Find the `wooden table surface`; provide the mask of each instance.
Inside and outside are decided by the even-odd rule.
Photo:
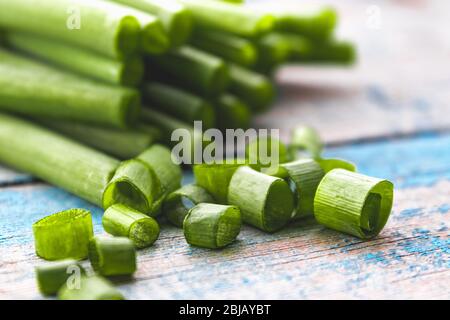
[[[450,5],[443,1],[378,1],[377,5],[381,16],[379,29],[371,25],[372,1],[348,1],[337,2],[342,18],[341,33],[357,42],[360,54],[359,64],[351,69],[328,68],[322,69],[291,66],[281,69],[277,76],[281,97],[274,109],[256,120],[256,126],[280,128],[286,139],[289,128],[298,124],[314,125],[328,144],[326,156],[348,159],[356,163],[361,173],[392,180],[396,186],[393,212],[383,232],[372,241],[365,241],[326,229],[312,221],[298,223],[272,235],[268,235],[251,227],[245,227],[235,243],[223,250],[213,251],[188,246],[180,230],[167,225],[162,226],[161,236],[154,246],[139,252],[139,269],[132,281],[116,284],[128,299],[279,299],[350,298],[354,299],[401,298],[450,299],[450,74],[450,28],[444,28]],[[34,280],[34,266],[43,262],[35,256],[31,228],[33,222],[51,213],[74,207],[84,207],[92,210],[96,233],[101,233],[101,210],[59,189],[37,181],[26,175],[0,167],[0,299],[40,299]],[[186,182],[193,178],[187,172]]]

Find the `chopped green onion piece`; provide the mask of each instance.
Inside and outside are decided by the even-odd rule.
[[[198,29],[195,33],[191,40],[192,44],[199,49],[209,52],[226,60],[246,67],[254,65],[256,63],[258,56],[258,51],[255,45],[250,41],[244,38],[215,30]]]
[[[284,163],[288,161],[288,156],[287,149],[284,143],[278,139],[274,137],[268,136],[261,136],[251,141],[246,147],[246,158],[250,164],[256,164],[264,170],[269,167],[278,167],[279,163]]]
[[[326,159],[318,158],[320,159],[316,159],[316,160],[322,168],[326,174],[327,173],[334,169],[344,169],[349,171],[356,172],[356,166],[352,163],[344,160],[338,159]]]
[[[291,141],[289,145],[289,151],[294,160],[299,157],[299,151],[303,152],[304,151],[308,152],[308,156],[315,158],[319,158],[323,150],[323,143],[317,131],[311,127],[303,126],[298,126],[292,130],[291,135]]]
[[[96,236],[91,241],[89,247],[89,257],[92,266],[95,271],[104,276],[109,276],[132,275],[136,270],[136,253],[134,245],[132,241],[125,237],[108,237]]]
[[[45,295],[55,295],[58,291],[66,282],[73,273],[73,276],[80,276],[86,273],[85,271],[78,261],[70,259],[62,260],[38,266],[35,268],[38,287],[41,293]]]
[[[231,94],[224,94],[219,97],[215,103],[217,117],[218,127],[223,130],[230,129],[244,128],[248,128],[250,124],[251,113],[250,108],[246,103],[237,97]]]
[[[259,172],[247,167],[241,167],[234,173],[229,184],[228,199],[229,204],[234,205],[240,208],[242,215],[243,221],[264,231],[269,232],[274,232],[282,228],[290,220],[294,207],[294,202],[293,195],[288,185],[283,179],[270,176]]]
[[[294,190],[295,210],[292,217],[296,219],[312,216],[314,212],[314,199],[317,188],[324,175],[324,172],[320,166],[316,161],[309,159],[301,159],[293,162],[282,164],[279,166],[286,172],[286,180],[290,183]]]
[[[140,57],[131,57],[120,60],[110,58],[82,48],[70,46],[50,39],[20,32],[8,32],[7,41],[9,46],[13,48],[30,54],[45,61],[66,69],[92,78],[116,85],[135,86],[139,84],[143,77],[144,64]]]
[[[114,176],[106,187],[103,196],[103,208],[107,209],[111,206],[118,203],[126,205],[140,212],[154,216],[159,213],[160,202],[160,198],[163,192],[161,184],[154,171],[154,170],[140,160],[133,159],[123,162],[118,168]]]
[[[261,14],[254,10],[235,4],[216,1],[192,0],[178,0],[183,4],[192,12],[195,23],[198,27],[208,29],[216,29],[235,34],[247,36],[254,36],[271,31],[275,22],[274,16],[267,14]]]
[[[283,37],[276,33],[269,33],[256,40],[256,45],[259,51],[258,61],[257,62],[256,69],[264,73],[270,73],[278,66],[287,61],[290,55],[290,50],[291,46],[289,41]]]
[[[62,287],[58,294],[58,298],[61,300],[124,300],[123,295],[107,280],[99,276],[94,276],[90,277],[82,276],[79,283],[79,288],[77,285],[73,285],[73,287],[66,285]]]
[[[154,82],[144,84],[143,91],[144,99],[148,105],[163,112],[167,113],[188,123],[192,123],[197,120],[197,121],[202,121],[204,128],[210,128],[214,127],[215,121],[215,111],[211,104],[204,99],[189,92],[162,83]]]
[[[200,203],[214,203],[214,199],[205,189],[201,187],[196,185],[190,184],[191,185],[186,185],[168,195],[164,202],[163,209],[164,214],[172,224],[178,227],[183,227],[183,222],[190,209],[194,206]]]
[[[329,228],[356,236],[362,239],[369,239],[378,235],[385,225],[389,217],[391,211],[393,200],[393,184],[389,181],[371,177],[341,169],[334,169],[325,175],[317,190],[314,202],[314,214],[317,221]]]
[[[140,10],[136,10],[129,7],[125,7],[130,10],[132,15],[139,21],[141,27],[140,38],[139,36],[140,43],[140,47],[143,52],[157,55],[165,53],[170,48],[170,44],[169,39],[160,20],[156,17]]]
[[[136,120],[140,111],[140,97],[137,90],[105,84],[69,73],[61,71],[46,65],[38,63],[5,50],[0,49],[0,109],[29,116],[38,116],[59,119],[74,120],[112,127],[121,128],[126,128]]]
[[[102,205],[103,190],[110,180],[119,164],[119,161],[48,130],[23,120],[8,115],[0,114],[0,162],[18,170],[26,172],[64,189],[82,198],[99,206]]]
[[[121,58],[135,53],[138,45],[139,23],[135,17],[136,10],[106,1],[72,0],[16,0],[12,1],[0,1],[0,24],[7,29],[24,31],[50,37],[60,41],[87,48],[109,57],[116,58]]]
[[[246,165],[246,161],[242,159],[233,159],[231,160],[225,160],[224,163],[202,164],[195,165],[193,168],[194,177],[197,185],[208,191],[213,197],[218,204],[227,204],[228,187],[232,176],[239,167]]]
[[[155,78],[174,85],[191,90],[196,93],[206,96],[215,96],[223,92],[229,84],[229,74],[228,67],[224,60],[208,53],[201,51],[189,46],[184,46],[179,49],[170,52],[163,56],[153,57],[150,62],[150,78]]]
[[[297,44],[291,46],[291,52],[290,59],[292,62],[307,63],[313,64],[314,63],[320,63],[352,65],[355,62],[357,55],[355,47],[353,43],[345,41],[332,40],[322,43],[313,43],[299,37],[297,40],[294,39],[295,35],[290,37],[292,42]]]
[[[275,95],[275,89],[270,79],[263,75],[241,67],[234,64],[230,64],[229,69],[231,81],[230,84],[230,92],[234,94],[247,103],[255,111],[263,111],[273,102]]]
[[[148,126],[139,126],[134,129],[120,129],[100,127],[89,124],[72,121],[66,121],[40,118],[36,118],[37,121],[49,128],[61,133],[82,143],[121,159],[129,159],[136,156],[148,148],[159,139],[161,134],[157,128]]]
[[[75,259],[82,259],[87,258],[89,242],[93,235],[93,228],[91,215],[89,211],[81,209],[70,209],[46,217],[34,223],[32,228],[35,241],[35,250],[37,255],[42,258],[48,260],[58,260],[70,258]]]
[[[224,247],[233,242],[239,234],[241,226],[241,216],[239,208],[233,206],[212,204],[208,203],[201,203],[189,210],[189,212],[184,220],[183,227],[186,240],[191,245],[207,248],[215,249]]]
[[[171,46],[172,48],[177,47],[185,43],[190,36],[193,24],[191,13],[182,5],[173,0],[166,0],[162,1],[158,0],[113,0],[115,1],[134,8],[156,15],[161,21],[169,37]]]
[[[104,230],[110,234],[116,236],[127,237],[131,240],[137,248],[142,248],[150,246],[156,241],[159,236],[160,230],[159,226],[156,220],[133,209],[122,204],[115,204],[108,208],[103,215],[102,222]]]

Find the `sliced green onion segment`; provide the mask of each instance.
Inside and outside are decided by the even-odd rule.
[[[70,209],[46,217],[38,221],[33,224],[33,231],[35,242],[35,246],[36,254],[40,257],[47,260],[58,260],[70,258],[75,259],[85,259],[88,255],[89,240],[93,237],[93,228],[91,215],[89,211],[81,209]]]
[[[168,195],[164,202],[163,211],[166,216],[170,222],[174,225],[178,227],[183,227],[183,222],[190,209],[194,206],[200,203],[215,203],[214,199],[205,189],[201,187],[196,185],[190,184],[191,185],[186,185]]]
[[[308,156],[313,158],[317,158],[321,155],[323,148],[323,143],[317,131],[310,127],[304,126],[299,126],[292,130],[291,135],[291,142],[289,146],[290,153],[294,159],[297,159],[299,155],[298,153],[304,151],[308,152]]]
[[[268,136],[263,136],[253,140],[246,146],[246,157],[250,164],[255,164],[262,167],[262,168],[275,167],[281,163],[285,163],[288,159],[288,155],[287,148],[283,142],[278,139],[274,137]]]
[[[189,244],[196,246],[214,249],[224,247],[234,241],[240,232],[241,224],[241,216],[240,211],[237,207],[233,206],[220,205],[207,203],[201,203],[191,209],[184,220],[183,227],[186,240]]]
[[[96,236],[91,241],[89,247],[89,256],[93,269],[100,274],[104,276],[109,276],[132,275],[136,270],[136,253],[134,245],[130,239],[123,237],[106,237]]]
[[[137,248],[142,248],[150,246],[156,241],[159,236],[160,230],[159,226],[156,220],[133,209],[122,204],[115,204],[108,208],[103,215],[102,222],[104,230],[110,234],[115,236],[128,237],[134,243]]]
[[[85,271],[78,261],[70,259],[53,262],[49,264],[40,265],[35,268],[38,287],[41,293],[45,295],[55,295],[62,286],[64,285],[71,275],[76,276],[80,276],[86,273]]]
[[[294,208],[294,202],[293,195],[288,185],[283,179],[270,176],[259,172],[247,167],[241,167],[234,173],[229,184],[228,199],[229,204],[234,205],[240,208],[242,215],[243,221],[264,231],[269,232],[273,232],[278,230],[284,226],[290,219]]]
[[[344,160],[338,159],[319,159],[321,158],[317,159],[316,160],[322,168],[326,174],[327,173],[334,169],[344,169],[349,171],[356,172],[356,166],[352,163]]]
[[[317,190],[314,202],[314,214],[317,221],[329,228],[356,236],[362,239],[369,239],[378,235],[385,225],[389,217],[391,211],[393,200],[393,184],[389,181],[371,177],[341,169],[334,169],[325,175]]]
[[[98,276],[94,276],[90,277],[82,276],[79,282],[79,286],[75,285],[72,286],[64,285],[58,293],[58,298],[61,300],[124,300],[123,295],[107,280],[102,277]]]

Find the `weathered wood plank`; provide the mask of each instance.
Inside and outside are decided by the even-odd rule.
[[[450,135],[418,137],[406,140],[390,141],[334,148],[326,153],[331,156],[342,156],[355,161],[363,172],[392,179],[397,185],[394,210],[386,228],[378,238],[367,242],[323,228],[312,221],[293,225],[272,236],[246,226],[235,244],[221,251],[204,250],[187,245],[180,230],[164,225],[161,236],[155,246],[140,252],[139,269],[133,282],[119,285],[129,298],[169,298],[173,299],[234,298],[411,298],[450,298],[450,247],[448,217],[450,210]],[[26,186],[9,187],[0,192],[0,221],[9,221],[0,225],[0,250],[0,298],[39,298],[34,282],[33,266],[41,262],[33,253],[31,223],[46,214],[70,207],[86,207],[86,203],[55,188],[44,185],[34,187]],[[101,210],[87,206],[93,210],[96,232],[101,232],[100,221]]]
[[[33,181],[33,179],[30,175],[16,172],[10,169],[0,166],[0,187],[6,186],[8,185],[21,184],[28,183]]]

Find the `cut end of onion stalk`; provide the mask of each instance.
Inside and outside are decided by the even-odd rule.
[[[116,36],[116,49],[118,53],[117,56],[123,58],[133,54],[137,51],[139,38],[140,28],[139,22],[134,16],[128,16],[123,18],[118,29],[118,32]]]
[[[160,229],[156,220],[133,209],[122,204],[115,204],[107,209],[104,214],[102,219],[102,223],[105,231],[112,235],[126,237],[133,241],[134,245],[138,248],[142,248],[150,246],[156,241],[160,233]]]
[[[93,228],[91,215],[89,211],[81,209],[70,209],[46,217],[38,221],[33,224],[33,232],[35,240],[35,246],[36,254],[40,257],[47,260],[58,260],[70,258],[75,259],[85,259],[88,255],[89,240],[93,237]]]
[[[392,208],[393,198],[393,184],[388,181],[370,177],[360,174],[341,169],[334,169],[325,175],[318,187],[314,203],[314,213],[317,221],[329,228],[356,236],[362,239],[370,239],[378,235],[385,225],[388,219]]]
[[[143,26],[141,33],[140,39],[142,48],[144,52],[151,54],[163,54],[168,50],[170,46],[170,42],[168,37],[165,31],[163,26],[159,20],[155,20]]]
[[[192,185],[186,185],[168,195],[164,202],[163,209],[164,214],[172,224],[180,228],[184,227],[183,226],[183,222],[190,209],[196,205],[200,203],[213,203],[215,202],[212,196],[203,188],[199,186],[190,184]]]
[[[193,26],[193,20],[191,14],[187,9],[181,9],[173,15],[168,30],[170,40],[171,48],[177,48],[186,43],[190,36],[192,32]]]
[[[36,273],[36,277],[39,290],[43,295],[55,295],[62,286],[66,283],[68,279],[72,274],[82,275],[86,274],[83,268],[78,261],[70,259],[65,259],[67,260],[62,260],[38,266],[35,269]]]
[[[274,232],[282,228],[290,220],[294,207],[294,198],[289,186],[283,179],[270,176],[254,170],[249,167],[241,167],[234,173],[229,184],[228,195],[228,202],[240,208],[241,210],[243,221],[264,231],[269,232]]]
[[[201,203],[191,209],[184,220],[183,227],[186,240],[191,245],[207,248],[215,249],[224,247],[233,242],[239,234],[241,226],[241,216],[239,208],[232,206],[221,205],[206,203]]]

